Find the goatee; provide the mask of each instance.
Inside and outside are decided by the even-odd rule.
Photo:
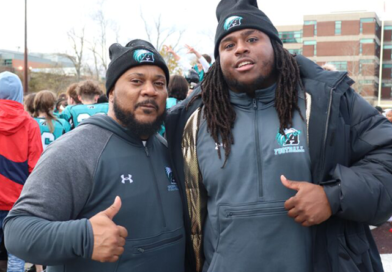
[[[131,132],[139,137],[149,137],[155,134],[161,127],[166,116],[166,110],[153,121],[149,123],[143,123],[136,120],[135,116],[132,112],[124,110],[119,106],[117,101],[116,96],[114,96],[113,105],[114,112],[116,117],[121,123],[125,127]],[[146,104],[154,105],[158,112],[159,107],[155,101],[156,100],[146,100],[135,105],[134,110],[143,105]],[[145,109],[145,113],[149,112]]]

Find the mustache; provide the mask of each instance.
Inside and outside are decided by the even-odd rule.
[[[147,100],[140,102],[135,105],[135,109],[136,109],[141,106],[148,105],[148,104],[153,105],[156,110],[158,111],[159,107],[155,100],[151,99],[147,99]]]

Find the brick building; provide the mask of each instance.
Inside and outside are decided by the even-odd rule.
[[[349,72],[350,77],[356,81],[354,88],[359,93],[372,104],[377,103],[379,78],[379,73],[381,41],[381,22],[375,12],[348,12],[348,13],[317,15],[305,15],[303,25],[285,26],[277,26],[280,37],[284,43],[284,47],[292,53],[302,54],[320,65],[330,63],[336,66],[338,70],[344,70]],[[382,106],[387,107],[392,107],[392,21],[386,21],[384,24],[384,44],[382,78]]]

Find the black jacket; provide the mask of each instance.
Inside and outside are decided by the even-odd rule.
[[[322,185],[327,195],[333,214],[331,218],[319,225],[312,227],[313,247],[313,271],[321,272],[356,271],[383,271],[381,260],[368,225],[380,225],[388,219],[392,213],[392,125],[367,102],[350,87],[353,82],[346,73],[325,71],[305,57],[299,55],[295,58],[300,67],[302,80],[306,91],[311,97],[311,108],[309,120],[309,145],[313,183]],[[189,271],[194,271],[195,260],[190,239],[191,222],[189,218],[184,183],[184,159],[182,154],[181,143],[185,124],[193,112],[202,104],[201,99],[197,100],[186,110],[189,99],[201,91],[198,89],[187,99],[170,110],[166,123],[168,145],[174,174],[181,188],[188,245],[187,251]]]

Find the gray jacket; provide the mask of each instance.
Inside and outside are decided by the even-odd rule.
[[[230,101],[236,113],[236,120],[232,131],[235,141],[225,167],[222,168],[225,158],[218,158],[216,149],[220,148],[224,152],[221,143],[216,144],[207,129],[207,121],[202,117],[197,135],[197,157],[204,185],[208,193],[206,222],[204,226],[204,248],[205,260],[203,272],[218,271],[275,271],[310,272],[311,245],[310,230],[297,223],[287,215],[284,205],[286,200],[295,195],[296,191],[288,189],[281,184],[280,179],[281,174],[292,180],[312,182],[311,175],[309,151],[306,140],[307,130],[306,122],[301,117],[298,111],[294,113],[292,129],[285,130],[286,138],[279,133],[279,120],[275,108],[275,85],[265,89],[257,91],[254,99],[244,93],[240,94],[230,92]],[[299,106],[304,117],[305,107],[304,92],[300,91]],[[278,251],[285,261],[275,256]]]
[[[73,131],[65,135],[49,146],[42,156],[35,169],[28,179],[20,197],[4,222],[6,247],[13,254],[29,262],[49,265],[48,271],[134,271],[157,271],[184,272],[184,235],[180,196],[168,162],[166,141],[158,135],[150,137],[145,147],[142,141],[120,126],[108,116],[97,115],[90,118]],[[88,219],[109,207],[117,196],[121,196],[122,208],[114,218],[114,223],[125,227],[128,231],[124,253],[116,263],[101,263],[91,260],[94,239],[91,225]]]

